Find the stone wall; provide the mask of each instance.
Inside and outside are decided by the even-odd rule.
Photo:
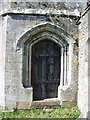
[[[27,89],[23,87],[23,84],[22,84],[22,77],[24,76],[22,74],[24,68],[23,68],[23,49],[21,45],[21,49],[19,51],[17,51],[17,43],[19,38],[22,36],[22,34],[23,34],[29,30],[34,27],[33,26],[37,25],[42,23],[48,22],[48,19],[50,21],[49,18],[45,16],[35,16],[35,15],[33,16],[33,15],[7,15],[7,31],[6,31],[6,39],[7,41],[6,41],[6,56],[5,56],[5,105],[9,109],[15,108],[16,106],[20,106],[21,103],[25,104],[25,105],[29,103],[30,104],[31,102],[30,101],[32,101],[32,88],[28,88]],[[72,87],[73,84],[74,84],[75,88],[73,87],[73,91],[72,91],[72,88],[70,88],[69,90],[67,90],[67,92],[65,92],[65,90],[63,91],[63,94],[67,93],[67,97],[65,97],[66,95],[63,96],[65,97],[64,100],[65,101],[65,98],[67,98],[66,101],[68,101],[69,99],[71,99],[71,98],[68,99],[68,97],[69,96],[68,93],[72,94],[72,101],[74,101],[76,103],[75,101],[77,100],[73,100],[74,99],[76,98],[76,92],[74,93],[74,91],[76,91],[76,87],[75,84],[78,84],[76,83],[77,82],[77,78],[76,75],[77,75],[77,70],[74,71],[74,70],[72,70],[71,77],[73,81],[73,78],[74,78],[75,84],[74,83],[70,83]],[[72,63],[71,64],[73,65],[74,62],[74,66],[71,67],[75,68],[76,70],[77,66],[75,66],[75,64],[77,65],[77,62],[76,61],[77,59],[76,60],[72,60]],[[64,24],[67,23],[67,21],[69,21],[69,19],[67,18],[65,19],[65,18],[61,18],[64,19],[65,22],[64,22]],[[76,31],[76,34],[74,33],[73,34],[77,35],[77,28],[74,28],[75,30],[74,32]],[[69,28],[69,26],[66,26],[68,32],[68,28],[70,30],[71,27]],[[74,56],[72,57],[73,59],[76,58]],[[73,94],[72,93],[70,93],[71,91],[73,92]],[[70,25],[71,23],[68,24]],[[77,54],[75,55],[76,56]],[[75,37],[75,36],[73,35]]]
[[[86,14],[81,20],[81,24],[79,26],[79,74],[78,89],[78,105],[82,114],[81,113],[81,117],[85,117],[87,116],[88,108],[88,101],[89,103],[88,98],[88,67],[89,63],[88,58],[88,14]]]
[[[90,99],[90,10],[88,13],[88,114],[87,115],[90,120],[90,101],[89,103]]]
[[[80,17],[80,12],[86,7],[86,3],[80,2],[75,3],[71,2],[65,2],[53,3],[55,2],[49,3],[44,3],[16,2],[11,2],[7,4],[6,2],[2,2],[2,9],[3,9],[0,14],[1,14],[1,26],[2,32],[0,36],[0,80],[0,105],[4,106],[7,109],[20,108],[24,108],[29,108],[32,100],[33,100],[32,96],[33,92],[32,87],[28,88],[24,88],[22,83],[23,71],[23,45],[17,52],[17,45],[18,41],[23,36],[29,31],[38,26],[47,22],[48,23],[53,24],[63,29],[69,34],[72,41],[75,41],[71,43],[72,49],[68,49],[71,57],[69,62],[70,70],[71,71],[68,75],[69,82],[68,86],[67,86],[62,87],[61,85],[59,89],[60,93],[59,98],[62,102],[62,106],[66,106],[68,103],[68,107],[70,105],[75,105],[77,101],[77,84],[79,84],[78,104],[81,111],[83,112],[83,107],[86,105],[85,111],[87,111],[87,105],[84,100],[82,101],[81,99],[84,99],[84,95],[87,95],[87,83],[86,81],[87,77],[87,62],[88,64],[87,55],[87,45],[86,43],[88,36],[84,36],[87,31],[86,30],[87,24],[85,24],[84,20],[82,22],[79,27],[80,34],[79,37],[79,41],[80,39],[79,45],[80,49],[78,49],[78,27],[76,24],[77,19]],[[82,93],[82,88],[86,88],[83,91],[86,94],[82,94]],[[78,81],[78,72],[80,70],[79,75],[79,83],[77,83]],[[79,55],[79,62],[78,59],[78,50],[80,50]],[[84,65],[86,69],[83,69],[83,64],[81,63],[85,63]],[[82,78],[85,83],[83,86],[82,80]],[[78,69],[78,63],[80,62],[79,66],[79,70]],[[85,29],[82,29],[84,24]],[[23,103],[24,107],[21,107]],[[63,105],[63,101],[65,104]],[[84,104],[83,106],[81,105]]]
[[[0,32],[1,30],[0,35],[0,106],[5,106],[5,63],[6,49],[6,36],[7,22],[7,17],[3,18],[4,17],[0,17]]]

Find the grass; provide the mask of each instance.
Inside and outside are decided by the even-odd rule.
[[[77,106],[73,106],[73,107],[62,108],[54,109],[34,109],[19,111],[17,110],[13,112],[9,113],[0,112],[0,118],[78,118],[80,114],[80,113]]]

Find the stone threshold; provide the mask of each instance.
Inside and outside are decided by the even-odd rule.
[[[47,99],[35,101],[34,100],[31,104],[31,108],[60,108],[60,100],[57,98],[49,98],[51,99]]]

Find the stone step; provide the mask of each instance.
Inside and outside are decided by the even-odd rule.
[[[60,108],[60,100],[57,98],[52,98],[50,99],[46,99],[37,101],[33,101],[31,104],[31,107],[34,108],[51,108],[49,107],[54,108]]]

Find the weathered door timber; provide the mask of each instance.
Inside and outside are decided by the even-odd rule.
[[[33,89],[33,100],[39,100],[47,98],[53,98],[58,97],[58,87],[60,83],[60,77],[61,55],[61,50],[59,46],[55,43],[49,40],[43,40],[39,42],[32,46],[32,51],[31,64],[32,62],[31,69],[31,82]]]

